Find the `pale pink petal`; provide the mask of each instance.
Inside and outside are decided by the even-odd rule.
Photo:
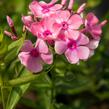
[[[56,23],[55,22],[52,26],[51,30],[53,34],[55,37],[56,38],[57,38],[61,30],[61,25]]]
[[[94,25],[98,23],[99,22],[98,18],[93,14],[95,13],[89,13],[87,16],[87,21],[89,25]]]
[[[49,6],[48,5],[46,2],[42,1],[41,2],[40,0],[39,5],[43,7],[45,6]]]
[[[95,51],[94,50],[90,50],[89,58],[93,56]]]
[[[88,59],[90,51],[88,47],[83,46],[79,46],[78,48],[77,46],[77,52],[79,59],[83,59],[84,60]]]
[[[25,52],[21,52],[18,56],[20,61],[21,61],[21,65],[22,63],[26,68],[32,72],[40,72],[43,68],[41,64],[41,59],[39,58],[32,57],[29,53]]]
[[[47,64],[52,64],[53,62],[53,55],[49,53],[50,54],[41,54],[41,57],[43,61]]]
[[[34,15],[39,16],[40,16],[42,8],[37,1],[33,1],[29,6],[29,8]]]
[[[32,42],[29,40],[25,40],[25,41],[21,49],[22,52],[30,52],[33,48]]]
[[[30,57],[30,52],[22,52],[20,53],[19,53],[18,57],[21,62],[21,64],[24,64],[22,65],[27,66],[28,60]]]
[[[31,28],[30,28],[33,35],[40,37],[41,37],[40,34],[43,33],[44,29],[43,31],[43,27],[41,23],[42,22],[36,22],[31,24]]]
[[[70,0],[68,7],[69,10],[72,10],[74,4],[74,0]]]
[[[36,47],[40,53],[48,53],[49,49],[48,51],[48,47],[46,43],[46,42],[41,39],[37,39],[36,46]]]
[[[93,50],[97,48],[99,44],[100,40],[91,40],[87,46],[91,49]]]
[[[79,15],[75,14],[76,15],[72,15],[70,19],[68,20],[69,28],[74,29],[79,29],[79,27],[83,24],[83,20],[82,19]]]
[[[80,45],[85,45],[89,43],[89,39],[86,35],[82,34],[81,34],[78,39],[77,44]]]
[[[77,40],[80,35],[80,32],[75,30],[68,29],[68,31],[65,31],[65,36],[70,39]]]
[[[68,20],[70,16],[70,12],[68,11],[58,11],[56,21],[58,21],[59,24],[61,20],[61,23],[67,21],[68,21]],[[59,18],[59,22],[58,20]]]
[[[74,50],[68,49],[65,53],[65,55],[67,59],[71,64],[75,64],[79,62],[79,58],[76,50]]]
[[[62,7],[62,5],[58,4],[56,4],[50,8],[51,11],[55,11],[61,9]]]
[[[64,41],[55,41],[55,49],[56,53],[60,55],[64,53],[67,48],[67,43]]]
[[[42,25],[43,25],[45,30],[51,30],[52,27],[55,21],[53,17],[52,19],[52,15],[51,17],[45,17],[42,21]]]
[[[22,20],[25,26],[26,26],[30,27],[33,22],[32,16],[22,16]]]

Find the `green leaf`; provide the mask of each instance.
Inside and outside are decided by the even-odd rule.
[[[10,63],[12,60],[16,58],[24,42],[25,36],[25,34],[23,34],[23,36],[18,40],[12,43],[8,46],[8,52],[4,59],[4,60],[6,63]]]
[[[3,35],[1,31],[0,36],[0,42],[2,42],[4,36]]]
[[[25,38],[25,32],[19,40],[15,41],[8,46],[8,49],[9,51],[13,49],[13,48],[17,48],[16,52],[17,50],[17,54],[18,53],[22,46],[24,42]]]
[[[11,91],[9,96],[8,99],[6,107],[6,109],[14,109],[16,105],[20,99],[29,87],[30,85],[30,83],[27,83],[27,84],[19,86],[20,87],[16,87],[12,88],[12,91]],[[21,77],[28,74],[29,73],[31,73],[25,69],[24,69],[21,75],[19,76]]]

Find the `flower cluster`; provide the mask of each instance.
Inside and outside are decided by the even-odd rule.
[[[83,13],[86,4],[83,4],[75,11],[72,10],[74,4],[74,0],[70,0],[68,6],[66,4],[67,0],[62,0],[60,4],[56,4],[57,0],[53,0],[49,3],[45,3],[44,1],[40,1],[40,2],[34,0],[29,6],[30,11],[28,16],[22,16],[22,20],[26,29],[34,35],[37,39],[35,46],[33,47],[32,43],[30,40],[26,40],[24,44],[18,57],[23,65],[33,72],[40,72],[43,68],[43,64],[52,64],[53,60],[53,54],[50,50],[48,46],[52,46],[57,54],[62,55],[64,54],[69,63],[73,64],[77,64],[81,60],[86,60],[91,56],[93,55],[96,48],[98,47],[102,32],[102,27],[106,24],[106,20],[100,23],[99,22],[98,18],[92,13],[87,13],[89,14],[84,17],[83,18]]]

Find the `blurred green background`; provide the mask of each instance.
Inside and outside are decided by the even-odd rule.
[[[107,24],[103,29],[102,39],[99,46],[96,51],[94,56],[90,58],[87,62],[80,62],[80,65],[71,65],[62,57],[58,57],[56,61],[55,69],[51,70],[48,75],[52,74],[53,78],[55,81],[55,87],[54,85],[55,90],[55,94],[54,98],[55,102],[55,108],[53,109],[109,109],[109,24]],[[0,0],[0,30],[9,29],[7,25],[6,19],[6,15],[8,15],[12,17],[15,23],[16,28],[20,36],[22,28],[23,25],[21,21],[21,16],[23,15],[27,15],[28,9],[28,4],[33,0]],[[16,109],[46,109],[43,104],[48,101],[49,95],[49,92],[47,96],[46,92],[47,88],[38,88],[37,85],[37,81],[36,81],[31,84],[31,86],[25,95],[22,97],[17,106]],[[77,9],[77,8],[80,4],[85,2],[87,3],[86,14],[91,11],[95,13],[101,21],[105,19],[109,20],[109,0],[75,0],[75,4],[74,8]],[[38,82],[45,82],[47,81],[41,79]],[[60,61],[57,60],[60,59]],[[2,109],[2,105],[1,108]]]

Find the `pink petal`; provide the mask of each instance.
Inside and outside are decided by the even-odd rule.
[[[65,53],[65,55],[67,59],[71,64],[75,64],[79,62],[79,58],[76,50],[74,50],[68,49]]]
[[[93,26],[92,30],[92,34],[99,36],[103,33],[102,32],[101,26],[97,25],[95,26]]]
[[[89,43],[89,38],[85,35],[83,34],[82,33],[78,39],[77,44],[80,45],[85,45]]]
[[[40,1],[39,4],[42,8],[43,7],[45,6],[45,7],[49,5],[45,2],[44,1]]]
[[[90,57],[94,55],[94,50],[90,50],[89,58]]]
[[[29,6],[29,8],[34,15],[36,16],[40,16],[42,8],[37,1],[33,1]]]
[[[80,35],[80,32],[75,30],[68,29],[68,31],[65,31],[65,36],[70,39],[77,40]]]
[[[58,36],[61,30],[61,25],[56,23],[55,22],[52,26],[51,30],[55,37],[54,36],[55,40]]]
[[[31,24],[31,28],[30,28],[33,35],[40,37],[42,37],[38,34],[41,34],[44,30],[43,31],[43,27],[41,23],[42,22],[36,22]]]
[[[56,23],[61,23],[65,21],[69,21],[68,20],[70,16],[70,12],[68,11],[58,11],[56,21],[58,22]]]
[[[49,53],[50,54],[41,54],[41,57],[43,61],[47,64],[52,64],[53,62],[53,55]]]
[[[36,47],[40,53],[48,53],[49,49],[48,51],[48,47],[46,43],[46,42],[41,39],[37,39],[36,46]]]
[[[89,13],[87,16],[87,21],[90,25],[94,25],[98,23],[99,22],[98,18],[93,14],[95,13]]]
[[[22,20],[24,24],[25,25],[29,27],[30,27],[33,21],[32,17],[30,16],[22,16]]]
[[[26,68],[32,72],[40,72],[43,68],[41,64],[41,59],[33,57],[31,57],[29,53],[25,52],[21,52],[18,56],[21,62],[21,64],[22,64],[26,67],[28,67]]]
[[[77,52],[79,59],[83,59],[84,60],[88,59],[90,51],[88,47],[82,46],[80,46],[77,48]]]
[[[60,55],[64,53],[67,48],[67,43],[64,41],[55,41],[55,49],[56,53]]]
[[[69,26],[69,28],[74,29],[79,29],[79,28],[83,23],[82,19],[79,15],[75,14],[76,15],[72,15],[70,19],[68,20]]]
[[[50,17],[45,17],[42,21],[42,25],[44,26],[44,30],[51,30],[52,27],[55,21],[53,17],[52,16]]]
[[[58,4],[56,4],[50,8],[51,11],[55,11],[61,9],[62,7],[62,5]]]
[[[97,48],[99,44],[100,40],[91,40],[88,45],[89,48],[93,50]]]
[[[30,52],[33,48],[32,42],[29,40],[25,40],[25,41],[22,48],[21,47],[21,51],[26,52]]]

